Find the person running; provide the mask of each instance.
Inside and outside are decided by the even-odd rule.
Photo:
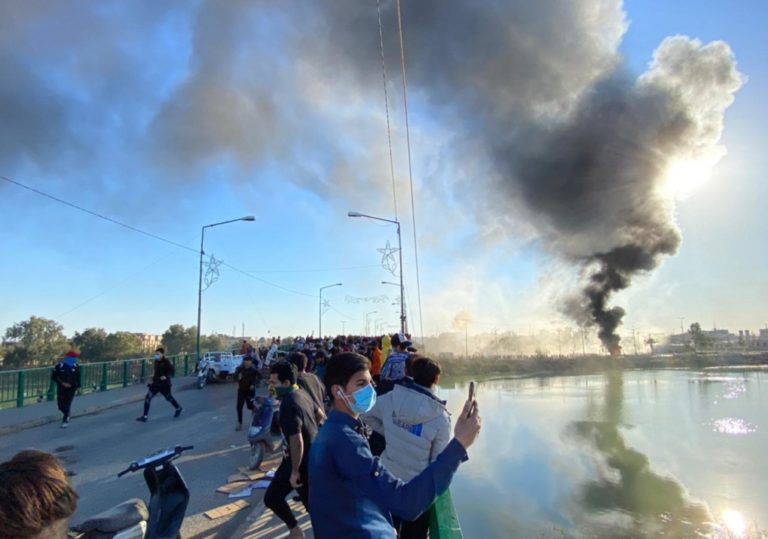
[[[381,462],[393,475],[406,482],[417,475],[444,450],[451,438],[450,416],[443,402],[433,394],[442,372],[439,363],[427,357],[416,357],[409,366],[409,376],[396,383],[392,391],[378,398],[376,404],[371,411],[363,416],[364,421],[385,438],[386,447],[381,455]],[[425,511],[414,521],[395,519],[395,524],[399,531],[399,539],[426,539],[429,526],[429,511]]]
[[[61,428],[66,428],[69,426],[71,407],[76,392],[80,385],[80,374],[78,362],[78,354],[71,348],[61,361],[56,364],[52,372],[51,379],[55,382],[57,389],[57,400],[58,408],[63,415]]]
[[[154,363],[154,373],[152,381],[148,386],[148,391],[145,397],[144,404],[143,414],[135,420],[147,423],[151,400],[159,393],[175,408],[174,418],[178,418],[182,412],[183,409],[171,394],[171,379],[175,373],[173,365],[165,356],[165,352],[163,347],[158,347],[153,357]]]
[[[289,449],[279,466],[264,495],[264,505],[269,508],[285,523],[289,530],[288,538],[303,538],[304,534],[285,499],[288,494],[294,489],[298,490],[299,498],[309,512],[309,493],[308,461],[312,445],[318,432],[316,417],[316,407],[309,395],[297,385],[297,370],[293,365],[285,361],[279,361],[270,368],[270,389],[274,390],[280,400],[279,423]]]
[[[394,476],[371,454],[365,435],[365,426],[360,420],[360,414],[370,411],[376,403],[376,393],[371,383],[370,363],[365,357],[355,353],[342,353],[329,359],[325,375],[325,386],[332,400],[332,408],[312,447],[309,468],[311,510],[310,514],[315,539],[333,539],[341,537],[348,539],[394,539],[396,535],[393,525],[392,515],[408,520],[414,520],[429,507],[439,495],[447,489],[460,463],[467,459],[467,450],[477,438],[482,424],[476,400],[466,402],[454,430],[454,437],[445,448],[423,471],[405,483]]]
[[[66,471],[58,459],[51,454],[35,450],[25,450],[18,453],[10,460],[0,464],[0,539],[67,539],[69,519],[77,508],[78,496],[69,483]]]
[[[261,376],[259,372],[255,367],[250,356],[244,356],[241,365],[236,368],[234,375],[235,379],[238,383],[237,402],[236,401],[237,422],[236,431],[242,430],[243,414],[243,405],[247,406],[249,410],[253,411],[253,399],[255,396],[256,387],[261,380]]]

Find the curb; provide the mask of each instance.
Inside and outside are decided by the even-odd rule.
[[[71,414],[71,418],[76,418],[96,414],[106,410],[141,401],[145,398],[144,394],[131,396],[101,404],[83,408]],[[4,427],[0,427],[0,437],[52,423],[61,421],[61,413],[57,413],[46,416],[26,421],[10,426]],[[196,389],[195,382],[178,386],[176,390],[181,391]]]

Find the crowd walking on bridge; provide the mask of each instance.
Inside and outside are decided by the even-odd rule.
[[[235,401],[236,430],[242,430],[244,405],[253,411],[257,388],[266,375],[271,401],[280,406],[276,421],[284,440],[285,453],[264,495],[264,503],[285,525],[291,539],[305,536],[286,499],[295,491],[309,514],[315,538],[380,538],[425,539],[428,535],[430,509],[436,498],[445,491],[480,431],[482,425],[477,402],[470,396],[451,431],[451,416],[436,393],[442,371],[439,362],[418,353],[408,335],[396,334],[379,337],[341,336],[331,339],[296,338],[290,350],[278,353],[277,342],[259,351],[244,340],[241,349],[243,361],[233,375],[237,386]],[[44,453],[26,451],[0,466],[0,499],[9,501],[0,510],[0,539],[6,537],[5,520],[15,520],[13,537],[58,538],[78,502],[58,461]],[[153,358],[154,370],[138,421],[147,423],[151,401],[159,392],[174,408],[174,417],[178,418],[183,409],[170,392],[175,369],[160,347]],[[71,402],[77,390],[77,354],[73,349],[54,368],[52,378],[57,385],[59,408],[63,415],[63,428],[69,424]],[[65,505],[36,492],[40,489],[67,494]],[[36,483],[28,472],[47,469],[47,482]],[[24,470],[29,479],[25,482],[19,471]],[[19,497],[8,489],[26,493]]]

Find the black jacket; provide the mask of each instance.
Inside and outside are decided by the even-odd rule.
[[[235,378],[238,382],[238,391],[252,393],[261,380],[261,376],[258,370],[253,366],[246,368],[241,365],[235,370]]]
[[[175,375],[175,370],[172,363],[164,356],[159,360],[154,362],[154,367],[153,384],[158,385],[171,384],[171,378]],[[166,380],[160,380],[164,376]]]
[[[75,389],[79,388],[80,382],[79,369],[79,365],[69,365],[62,361],[56,364],[52,372],[51,378],[59,387],[59,389]],[[67,383],[71,385],[71,388],[63,388],[62,383]]]

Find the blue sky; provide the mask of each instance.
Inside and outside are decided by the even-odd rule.
[[[0,115],[9,119],[0,138],[0,174],[116,220],[190,247],[190,251],[152,239],[4,182],[0,182],[0,243],[7,258],[0,269],[0,330],[36,314],[59,321],[69,334],[91,327],[161,334],[171,323],[195,324],[200,226],[252,214],[257,219],[207,230],[205,251],[241,271],[221,266],[219,280],[203,293],[203,331],[258,335],[281,335],[317,332],[318,287],[341,281],[344,286],[324,291],[330,304],[323,321],[325,332],[362,331],[366,312],[392,332],[398,324],[397,288],[379,283],[398,279],[382,268],[378,248],[396,241],[394,226],[345,216],[349,209],[390,218],[394,216],[379,58],[373,54],[368,65],[340,57],[320,24],[307,28],[277,2],[255,11],[232,3],[228,10],[216,10],[203,1],[157,8],[153,2],[80,4],[10,2],[0,8],[0,68],[6,75],[0,85]],[[764,99],[768,86],[768,64],[760,24],[768,15],[765,2],[667,2],[662,1],[594,2],[614,17],[605,49],[613,52],[634,79],[646,70],[659,43],[673,34],[728,42],[746,81],[727,110],[721,142],[728,150],[708,181],[675,202],[674,216],[683,238],[678,252],[610,301],[628,310],[622,330],[669,331],[694,321],[733,329],[766,327],[768,313],[759,298],[768,296],[768,258],[762,247],[768,226],[760,211],[768,199]],[[470,318],[470,332],[542,329],[575,325],[559,311],[558,298],[578,281],[578,268],[558,254],[534,219],[493,218],[493,201],[475,184],[485,165],[445,119],[453,114],[421,80],[419,52],[408,49],[409,104],[424,334],[457,329],[456,318]],[[387,66],[399,219],[403,222],[406,292],[411,329],[419,334],[417,296],[399,62],[389,53]],[[405,46],[419,47],[422,37],[414,33]],[[385,303],[352,301],[386,295]],[[615,16],[624,9],[626,32]],[[378,44],[378,28],[366,29]]]

